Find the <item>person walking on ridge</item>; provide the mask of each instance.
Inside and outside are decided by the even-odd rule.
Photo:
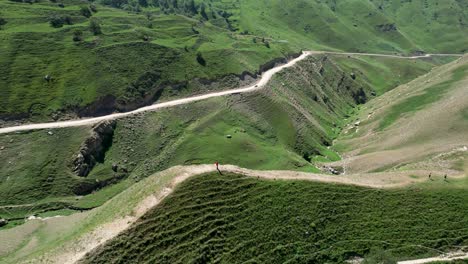
[[[219,163],[217,160],[215,163],[216,169],[221,176],[222,174],[222,173],[219,168]]]

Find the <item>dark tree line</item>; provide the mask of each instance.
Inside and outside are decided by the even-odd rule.
[[[207,9],[207,5],[202,1],[199,5],[193,0],[99,0],[102,4],[135,12],[140,12],[142,7],[143,8],[152,6],[161,8],[162,11],[166,13],[176,13],[191,16],[199,15],[208,21],[209,18]],[[216,17],[218,15],[227,19],[231,14],[224,11],[219,11],[219,14],[213,10],[211,10],[212,17]]]

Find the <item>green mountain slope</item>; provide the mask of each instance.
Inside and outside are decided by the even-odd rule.
[[[123,263],[131,260],[140,263],[242,263],[246,262],[265,263],[341,263],[356,257],[381,257],[392,263],[396,260],[439,254],[440,250],[446,251],[456,247],[467,245],[466,231],[468,206],[464,189],[448,189],[444,188],[430,189],[421,188],[411,189],[379,190],[348,186],[298,181],[262,180],[230,174],[222,175],[210,174],[190,179],[179,186],[174,193],[145,215],[129,229],[87,256],[81,263]]]
[[[35,1],[28,3],[0,0],[0,16],[6,23],[0,28],[0,58],[1,76],[0,119],[7,120],[13,119],[48,120],[79,116],[100,115],[116,110],[124,111],[167,98],[203,92],[213,88],[207,80],[217,80],[218,90],[239,86],[247,71],[253,75],[266,63],[304,49],[336,49],[348,51],[365,51],[389,53],[412,53],[418,51],[459,53],[465,51],[468,33],[466,18],[467,3],[463,1],[355,1],[315,1],[309,0],[287,1],[196,1],[192,10],[180,1],[149,1],[145,7],[132,8],[134,3],[107,1],[91,3],[70,0],[57,2]],[[100,25],[100,33],[91,29],[91,23]],[[84,16],[82,9],[94,9]]]
[[[255,74],[261,65],[275,58],[283,57],[292,52],[284,44],[268,48],[261,43],[253,43],[251,39],[243,37],[208,23],[202,23],[189,17],[160,14],[159,9],[149,9],[147,13],[129,13],[119,9],[97,5],[97,12],[90,18],[83,17],[80,13],[80,8],[88,5],[81,2],[65,1],[65,8],[58,7],[56,3],[42,2],[31,4],[1,0],[0,7],[7,24],[2,26],[0,44],[3,50],[0,59],[2,71],[0,81],[2,92],[0,104],[0,117],[4,119],[27,117],[39,119],[59,117],[68,112],[74,112],[79,115],[91,115],[100,114],[118,109],[125,110],[153,102],[162,96],[169,96],[174,93],[192,93],[197,91],[198,82],[186,82],[195,78],[211,80],[234,74],[241,75],[245,70]],[[53,16],[68,18],[72,24],[56,28],[52,27],[49,22]],[[90,21],[97,21],[101,28],[102,34],[93,35],[90,29]],[[221,87],[228,88],[239,83],[225,82]],[[196,60],[198,52],[205,61],[204,65]],[[73,41],[76,32],[81,32],[80,41]],[[48,75],[52,78],[48,82],[44,77]]]

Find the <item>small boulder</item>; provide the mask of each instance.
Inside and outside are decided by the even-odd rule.
[[[115,172],[117,172],[118,168],[118,165],[114,163],[113,165],[112,163],[112,170]]]
[[[52,79],[51,75],[48,74],[44,76],[44,80],[48,82],[50,82]]]
[[[232,135],[228,134],[230,135],[226,135],[226,136],[228,139],[232,138]]]
[[[52,135],[55,134],[51,131],[48,131],[47,133],[48,135]]]
[[[355,73],[351,73],[350,76],[354,81],[356,78],[356,74]]]
[[[0,227],[4,226],[8,224],[8,221],[6,219],[0,218]]]

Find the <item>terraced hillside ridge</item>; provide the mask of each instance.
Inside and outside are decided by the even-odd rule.
[[[226,262],[241,263],[248,261],[267,263],[291,262],[295,263],[326,262],[339,263],[356,258],[383,258],[391,261],[437,254],[442,250],[450,250],[459,246],[466,246],[467,207],[465,189],[448,189],[443,187],[428,189],[423,188],[409,189],[376,190],[358,187],[298,181],[268,181],[226,173],[222,175],[213,173],[187,180],[156,207],[143,216],[126,231],[88,255],[78,263],[101,263],[135,261],[142,263],[181,263],[191,261],[202,263]]]
[[[406,84],[400,86],[366,105],[355,119],[350,120],[343,133],[338,139],[335,144],[336,149],[342,153],[344,158],[335,165],[344,167],[348,173],[416,169],[456,171],[462,171],[468,168],[466,158],[468,154],[468,121],[466,113],[468,108],[468,95],[467,91],[468,81],[468,56],[464,57],[437,69]]]
[[[0,55],[1,79],[0,120],[39,121],[101,115],[117,111],[127,111],[158,101],[200,93],[219,88],[236,87],[249,82],[259,73],[276,61],[297,53],[301,50],[320,49],[387,53],[465,53],[468,31],[466,25],[467,5],[465,1],[448,0],[443,2],[434,0],[419,0],[398,2],[376,1],[316,1],[308,0],[288,1],[250,1],[246,0],[212,1],[120,1],[104,0],[91,3],[72,0],[54,1],[18,1],[0,0],[0,6],[2,19],[0,44],[3,51]],[[271,10],[263,13],[255,10]]]
[[[66,216],[30,220],[25,225],[1,231],[0,242],[3,262],[10,263],[22,263],[26,260],[41,263],[72,263],[82,257],[86,253],[110,239],[126,228],[153,207],[157,205],[175,189],[178,184],[184,182],[193,176],[204,174],[214,175],[215,169],[213,165],[177,166],[151,176],[135,184],[100,207],[84,212]],[[254,181],[258,181],[259,177],[266,178],[275,183],[280,179],[289,180],[289,185],[301,184],[308,180],[352,184],[348,188],[357,190],[363,187],[351,187],[354,185],[377,188],[389,188],[394,191],[405,193],[405,189],[395,189],[395,182],[400,182],[399,187],[412,186],[408,191],[414,192],[413,188],[430,192],[432,188],[448,191],[455,187],[460,190],[466,189],[466,178],[452,181],[452,186],[447,187],[446,183],[441,179],[427,183],[426,174],[421,174],[416,178],[406,173],[380,173],[361,175],[348,175],[341,177],[331,177],[326,175],[283,171],[254,171],[224,164],[221,168],[224,173],[231,173],[249,175]],[[339,197],[340,192],[335,193],[335,197]],[[340,185],[328,185],[334,188]],[[288,181],[284,181],[285,185],[288,186]],[[226,176],[224,180],[231,181]],[[418,172],[411,172],[414,176]],[[413,185],[418,182],[423,184]],[[328,193],[323,197],[329,197]],[[208,180],[212,180],[211,175]]]

